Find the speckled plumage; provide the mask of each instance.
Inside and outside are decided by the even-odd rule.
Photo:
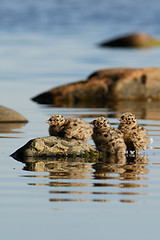
[[[66,138],[75,138],[75,139],[87,141],[91,136],[93,134],[93,130],[91,126],[87,123],[81,119],[77,118],[65,118],[61,115],[52,115],[50,119],[46,121],[50,126],[49,127],[49,134],[52,136],[58,136]]]
[[[98,117],[98,118],[91,122],[90,123],[94,126],[93,130],[93,134],[92,137],[97,149],[102,152],[106,154],[117,154],[117,155],[121,154],[125,154],[126,148],[126,146],[124,142],[123,135],[120,130],[116,129],[110,127],[109,121],[103,117]]]
[[[146,129],[145,131],[144,127],[138,125],[136,117],[132,113],[128,112],[126,113],[124,113],[119,120],[120,122],[118,129],[123,133],[125,142],[127,147],[128,153],[130,153],[130,151],[135,151],[135,155],[136,154],[141,150],[143,150],[147,148],[149,141],[148,135]]]

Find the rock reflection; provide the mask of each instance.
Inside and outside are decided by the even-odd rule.
[[[111,117],[116,118],[120,116],[123,112],[133,112],[139,120],[140,119],[146,119],[159,120],[160,118],[160,111],[159,113],[160,106],[160,102],[150,101],[119,101],[114,103],[112,102],[108,103],[106,107],[108,107],[112,109],[113,111],[117,112],[121,113],[120,114],[114,113],[116,114],[111,114],[110,118]]]
[[[25,123],[0,123],[0,134],[4,134],[15,133],[23,133],[20,131],[16,131],[18,130],[17,129],[21,128],[27,124]],[[3,137],[1,136],[0,136],[1,138]],[[16,130],[14,130],[15,128]]]
[[[85,160],[80,158],[70,159],[66,158],[66,161],[64,158],[57,160],[57,158],[53,158],[49,160],[45,160],[31,161],[31,157],[29,160],[30,161],[26,161],[26,165],[24,168],[24,170],[30,171],[41,172],[49,172],[50,174],[48,177],[48,178],[53,179],[86,179],[90,178],[90,175],[92,172],[90,164],[88,163],[82,162]]]
[[[101,202],[106,202],[114,200],[116,195],[117,200],[124,203],[132,203],[137,201],[138,196],[143,196],[147,194],[139,190],[142,188],[146,188],[148,184],[143,184],[142,181],[147,180],[148,169],[146,167],[148,163],[148,159],[142,156],[134,157],[126,157],[124,156],[119,158],[111,156],[113,157],[103,158],[93,163],[80,158],[70,159],[71,158],[39,159],[41,160],[33,159],[27,159],[25,165],[24,170],[35,172],[39,172],[39,174],[23,175],[35,181],[27,184],[34,186],[48,186],[52,189],[49,190],[50,197],[49,201],[54,202],[82,202],[86,201]],[[45,181],[35,180],[39,178],[45,178]],[[44,174],[46,171],[49,175]],[[40,172],[44,173],[41,176]],[[124,189],[121,192],[120,189]]]
[[[109,109],[109,113],[105,114],[103,113],[100,114],[95,112],[94,114],[87,112],[87,114],[79,114],[80,117],[92,117],[94,118],[100,116],[98,115],[102,115],[105,117],[118,118],[122,113],[127,112],[133,112],[136,116],[138,119],[159,120],[160,118],[160,110],[159,112],[160,106],[160,101],[153,101],[150,99],[147,100],[149,101],[138,101],[140,100],[134,101],[109,101],[104,104],[100,102],[83,104],[77,105],[72,105],[72,104],[66,107],[81,108],[88,108],[92,109],[101,108],[106,108],[106,112],[108,112]],[[66,106],[66,105],[64,106],[65,108]]]

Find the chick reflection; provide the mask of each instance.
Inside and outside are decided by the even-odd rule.
[[[41,186],[49,186],[50,188],[49,192],[50,196],[49,201],[54,202],[82,202],[86,201],[101,202],[107,202],[112,200],[115,194],[119,202],[126,203],[132,203],[137,201],[132,197],[138,195],[147,195],[139,191],[136,189],[144,188],[148,186],[144,184],[137,183],[137,180],[145,180],[148,179],[141,175],[145,175],[149,172],[146,168],[148,160],[144,157],[139,156],[135,158],[135,157],[126,158],[125,156],[117,157],[113,156],[109,158],[103,158],[99,160],[99,162],[94,163],[90,163],[85,160],[80,158],[72,159],[67,158],[57,159],[48,159],[37,161],[39,160],[29,159],[25,164],[24,170],[31,171],[35,171],[40,173],[38,174],[27,175],[24,177],[31,177],[29,178],[35,181],[28,185]],[[37,181],[37,178],[42,178],[42,180]],[[45,172],[50,173],[46,176]],[[124,191],[120,191],[121,188]]]
[[[146,195],[145,193],[137,192],[136,193],[135,189],[140,188],[144,188],[148,186],[145,184],[141,184],[133,182],[133,181],[142,180],[147,180],[147,178],[143,176],[143,177],[138,175],[146,175],[149,171],[146,167],[148,163],[148,159],[144,157],[140,156],[135,157],[135,156],[131,157],[121,158],[118,159],[113,156],[109,158],[102,158],[102,162],[96,163],[93,166],[94,170],[95,168],[94,177],[95,179],[104,180],[109,180],[106,182],[102,181],[104,182],[97,183],[97,181],[94,185],[94,187],[109,187],[114,189],[113,187],[123,188],[125,190],[120,192],[115,193],[115,191],[107,193],[112,194],[125,195],[126,199],[120,199],[119,201],[124,203],[135,202],[137,201],[133,199],[127,199],[131,197],[129,196],[140,195]],[[115,183],[114,183],[114,180],[118,180],[121,182]],[[134,187],[134,191],[129,190],[133,189]]]
[[[147,174],[149,170],[144,167],[148,164],[148,159],[144,157],[140,156],[134,157],[136,156],[131,157],[131,156],[128,157],[122,156],[119,158],[115,157],[117,156],[112,156],[110,157],[103,157],[101,162],[97,163],[94,164],[93,167],[95,170],[95,171],[94,175],[95,179],[110,179],[129,180],[145,180],[146,178],[137,176],[140,175]],[[119,176],[113,177],[115,176],[110,176],[111,173],[119,174]]]

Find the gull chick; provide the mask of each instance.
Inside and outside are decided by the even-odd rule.
[[[149,143],[149,140],[147,132],[143,127],[138,125],[136,117],[132,113],[128,112],[125,112],[119,119],[120,123],[118,127],[118,129],[122,132],[124,136],[124,140],[127,147],[128,153],[130,153],[130,151],[135,151],[135,156],[141,150],[142,150],[146,149]]]
[[[109,122],[106,118],[102,117],[99,117],[97,118],[91,122],[89,123],[93,125],[93,133],[92,137],[97,149],[103,153],[110,155],[113,154],[119,155],[120,154],[125,154],[126,150],[126,146],[124,140],[123,135],[120,130],[112,128],[111,127]]]
[[[89,140],[89,139],[93,133],[93,130],[91,126],[87,123],[81,119],[77,118],[65,118],[61,115],[52,115],[50,119],[45,122],[50,125],[49,128],[49,134],[52,136],[58,136],[70,139],[73,138],[80,140],[84,140],[85,141]]]

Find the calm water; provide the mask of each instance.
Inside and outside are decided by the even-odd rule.
[[[150,66],[159,67],[160,57],[160,48],[140,50],[102,49],[97,47],[97,43],[120,34],[137,31],[143,31],[160,38],[159,20],[160,16],[160,2],[156,0],[150,1],[102,0],[98,1],[92,0],[67,0],[63,1],[55,0],[28,0],[24,2],[19,0],[6,0],[0,2],[0,104],[13,109],[21,113],[29,120],[29,124],[0,124],[0,210],[1,214],[0,223],[1,228],[0,235],[1,239],[49,239],[53,238],[57,240],[88,239],[135,239],[158,239],[159,231],[160,197],[160,103],[152,102],[137,102],[119,103],[102,108],[54,108],[49,106],[39,105],[31,101],[32,97],[51,88],[67,83],[84,79],[95,70],[112,67],[146,67]],[[118,127],[118,118],[124,111],[131,111],[137,115],[140,124],[144,125],[148,132],[151,141],[148,149],[142,151],[136,159],[133,157],[127,160],[107,159],[100,163],[88,161],[67,159],[49,159],[37,161],[33,159],[24,164],[13,159],[9,155],[26,143],[29,139],[48,135],[48,126],[43,122],[52,114],[59,113],[67,116],[82,117],[87,122],[100,115],[106,116],[114,127]],[[88,143],[93,144],[91,138]]]

